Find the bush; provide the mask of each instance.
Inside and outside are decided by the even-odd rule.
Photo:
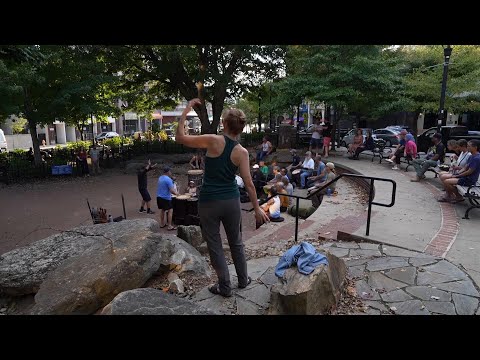
[[[109,147],[113,149],[115,149],[119,148],[122,144],[122,138],[120,137],[116,137],[105,140],[103,143],[104,145]]]
[[[68,150],[72,150],[73,149],[75,153],[79,151],[82,147],[85,148],[85,149],[87,152],[91,144],[92,145],[91,141],[79,141],[75,142],[72,142],[67,144],[67,148]]]

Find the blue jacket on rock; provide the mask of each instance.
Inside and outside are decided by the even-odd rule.
[[[303,242],[298,245],[295,245],[285,252],[280,259],[275,270],[275,276],[282,278],[286,270],[286,269],[296,264],[300,273],[307,275],[314,271],[314,270],[318,265],[323,264],[328,265],[328,261],[325,255],[318,253],[313,245],[307,242]]]

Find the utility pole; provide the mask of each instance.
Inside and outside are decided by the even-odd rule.
[[[437,132],[440,133],[441,131],[441,127],[443,124],[443,120],[445,117],[445,111],[444,107],[446,92],[448,69],[449,62],[452,51],[452,47],[448,44],[444,49],[444,57],[442,86],[441,91],[440,104],[438,120],[437,125]]]

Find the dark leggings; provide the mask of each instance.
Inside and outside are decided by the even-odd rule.
[[[237,275],[239,285],[243,286],[247,284],[248,280],[247,266],[241,234],[241,211],[239,198],[224,200],[200,201],[198,205],[199,214],[203,239],[206,241],[209,252],[211,263],[216,272],[219,282],[220,292],[227,294],[231,292],[231,285],[230,276],[227,263],[224,254],[220,232],[220,223],[223,223]]]

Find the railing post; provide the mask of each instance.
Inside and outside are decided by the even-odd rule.
[[[374,183],[374,179],[371,179],[370,187],[369,192],[368,212],[367,219],[366,236],[369,236],[371,212],[373,197]]]
[[[299,197],[297,197],[296,200],[296,207],[295,224],[295,243],[297,243],[298,239],[298,221],[299,203]]]

